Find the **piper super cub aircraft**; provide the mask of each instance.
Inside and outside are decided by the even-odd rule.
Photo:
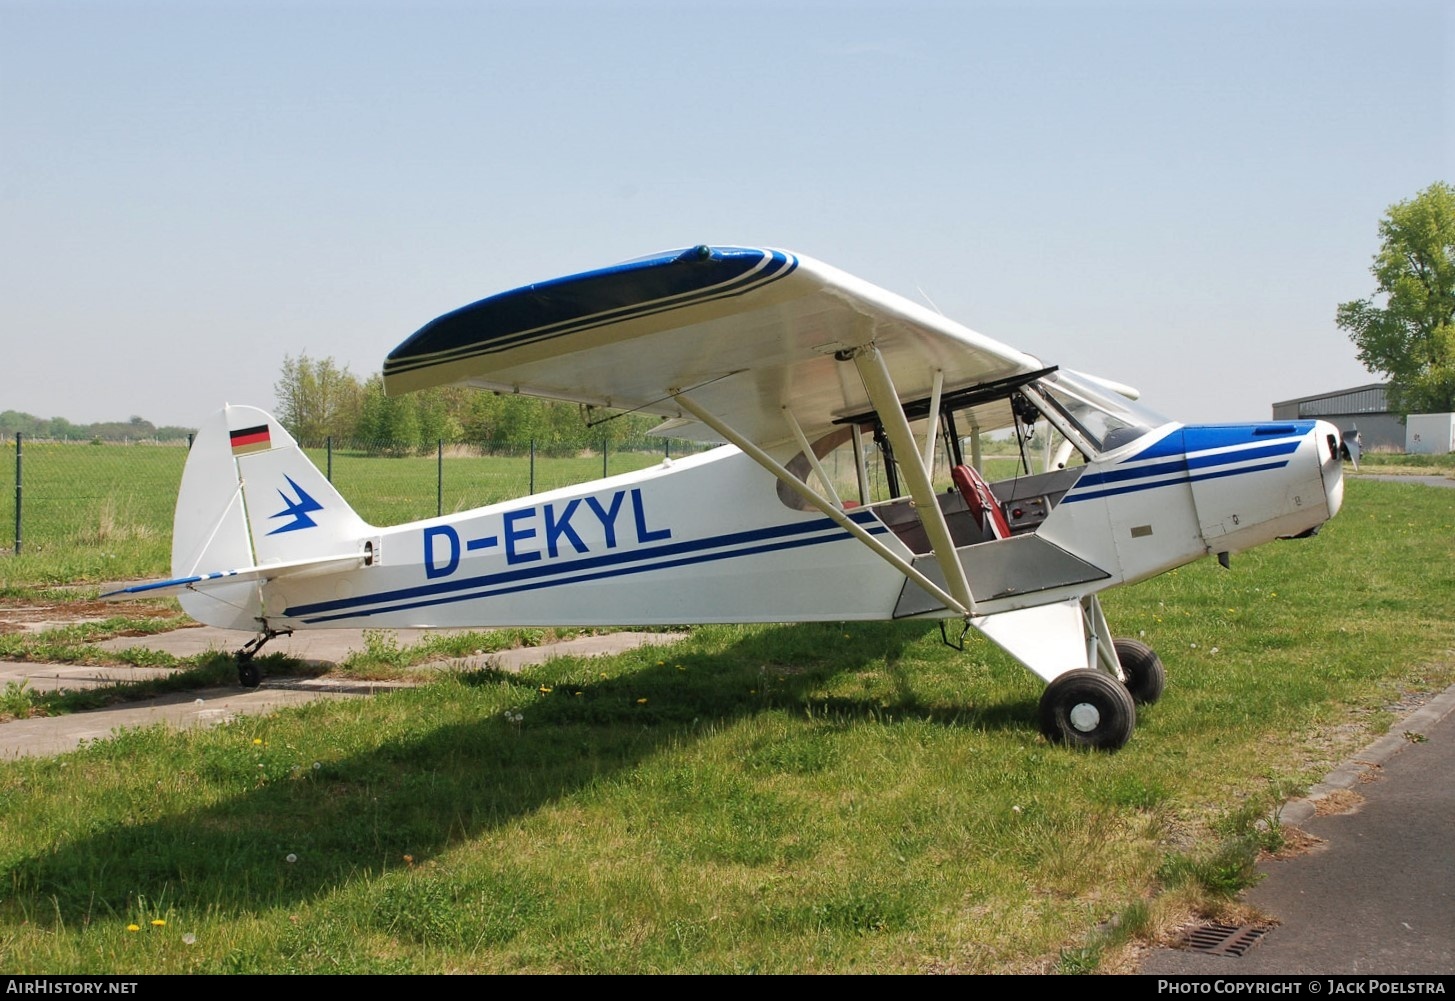
[[[368,525],[355,513],[272,416],[253,408],[229,405],[201,426],[185,468],[174,524],[172,580],[127,588],[115,598],[176,593],[187,613],[206,624],[258,633],[238,655],[241,683],[260,683],[253,655],[270,637],[306,628],[554,626],[936,618],[948,643],[974,627],[1047,683],[1038,721],[1047,738],[1074,745],[1116,749],[1131,736],[1138,702],[1156,701],[1165,685],[1161,659],[1141,642],[1113,638],[1097,595],[1211,554],[1220,556],[1279,538],[1310,536],[1341,507],[1342,456],[1356,459],[1335,428],[1321,420],[1187,427],[1139,409],[1130,389],[1056,368],[815,260],[778,250],[698,246],[504,292],[437,318],[388,355],[383,380],[390,395],[454,383],[664,416],[655,433],[728,445],[643,470],[388,529]],[[987,481],[981,434],[999,431],[1013,444],[1016,474]]]

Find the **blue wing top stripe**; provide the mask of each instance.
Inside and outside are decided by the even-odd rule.
[[[633,318],[742,294],[785,277],[797,268],[797,259],[783,252],[754,249],[697,247],[683,252],[639,260],[507,291],[457,309],[431,321],[391,352],[383,368],[387,375],[493,353]]]
[[[796,536],[816,535],[831,530],[833,534],[801,543],[837,541],[850,536],[831,519],[821,518],[809,522],[783,525],[586,558],[542,566],[538,565],[474,577],[443,581],[377,593],[290,607],[283,613],[290,617],[306,617],[383,603],[391,603],[477,590],[511,582],[544,579],[543,587],[565,582],[558,578],[597,568],[657,561],[663,558]],[[886,531],[871,511],[849,516],[876,535]],[[735,549],[727,553],[717,553],[695,560],[734,558],[756,550]],[[653,563],[637,569],[658,569],[663,564]],[[342,617],[364,613],[352,611]],[[439,598],[440,602],[457,599]],[[418,602],[406,607],[420,607]]]

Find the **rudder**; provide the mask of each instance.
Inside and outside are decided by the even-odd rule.
[[[253,407],[227,406],[204,422],[196,437],[184,470],[174,521],[171,573],[177,578],[228,570],[335,556],[357,550],[360,539],[371,532],[272,415]],[[179,595],[185,611],[200,621],[225,628],[258,629],[263,619],[262,583],[250,581],[217,585]]]

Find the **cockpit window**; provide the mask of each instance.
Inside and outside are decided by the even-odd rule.
[[[1062,369],[1041,379],[1038,385],[1048,399],[1057,406],[1078,431],[1100,451],[1111,451],[1135,440],[1166,421],[1161,417],[1123,397]]]

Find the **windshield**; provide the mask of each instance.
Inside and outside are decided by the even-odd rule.
[[[1135,440],[1167,420],[1086,376],[1062,370],[1043,377],[1037,384],[1046,396],[1099,451],[1110,451]]]

